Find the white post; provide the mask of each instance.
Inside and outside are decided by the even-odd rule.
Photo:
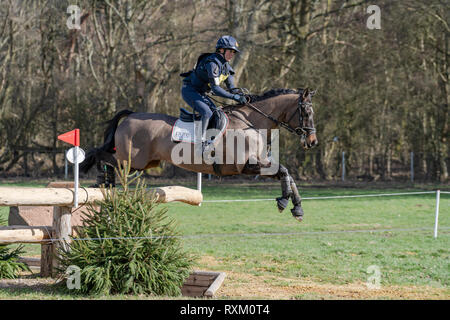
[[[202,173],[198,172],[197,175],[197,190],[201,191],[202,185]]]
[[[79,147],[77,146],[76,146],[73,148],[74,152],[74,207],[78,207],[78,177],[79,173],[78,171],[79,167],[78,158]]]
[[[345,181],[345,173],[346,175],[345,168],[345,152],[342,152],[342,181]]]
[[[195,117],[194,120],[194,164],[202,164],[203,155],[202,154],[203,150],[202,149],[202,128],[201,121],[195,121]]]
[[[197,190],[201,192],[202,186],[202,173],[198,172],[200,173],[197,173]],[[201,206],[201,203],[199,203],[199,206]]]
[[[436,195],[436,204],[435,217],[434,234],[434,238],[437,238],[438,228],[438,224],[439,210],[440,194],[440,190],[437,190]]]
[[[410,174],[411,182],[414,182],[414,152],[411,152],[410,155]]]
[[[203,150],[202,149],[202,141],[201,122],[199,121],[195,121],[195,109],[193,112],[194,138],[194,163],[198,163],[196,161],[196,157],[199,153],[201,155]],[[201,193],[202,183],[202,173],[198,171],[197,176],[197,188]],[[201,162],[201,156],[200,158],[200,164]],[[201,203],[198,205],[201,206]]]

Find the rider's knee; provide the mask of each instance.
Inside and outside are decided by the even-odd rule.
[[[204,117],[211,118],[211,117],[213,113],[209,108],[206,110],[205,109]]]

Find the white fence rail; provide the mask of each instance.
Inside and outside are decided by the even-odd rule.
[[[437,190],[435,191],[426,191],[412,192],[394,193],[372,194],[355,195],[335,196],[311,197],[305,197],[301,200],[318,200],[337,199],[354,198],[375,197],[398,196],[418,195],[425,194],[436,194],[435,216],[434,233],[434,238],[437,238],[438,230],[439,210],[440,202],[440,198],[441,194],[450,194],[450,192]],[[202,203],[215,203],[238,202],[248,202],[269,201],[273,201],[273,198],[266,198],[262,199],[248,199],[210,200],[206,200]]]

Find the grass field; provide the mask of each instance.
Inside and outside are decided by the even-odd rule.
[[[435,194],[323,200],[303,200],[305,215],[303,222],[295,221],[288,208],[281,214],[276,208],[275,201],[235,202],[207,202],[219,199],[270,199],[279,196],[280,189],[277,183],[214,184],[210,182],[203,186],[204,202],[199,208],[177,203],[166,204],[172,217],[177,220],[180,233],[185,236],[183,240],[186,249],[198,256],[195,269],[227,272],[227,277],[216,298],[266,299],[450,299],[450,269],[450,194],[442,194],[440,203],[439,234],[437,239],[432,238],[435,212]],[[408,192],[425,190],[421,188],[396,189],[307,187],[301,190],[302,197]],[[33,291],[33,287],[13,290],[0,287],[0,298],[36,298],[36,293],[41,298],[74,298],[51,291]],[[380,289],[368,289],[366,284],[375,274],[367,272],[370,266],[376,266],[380,271]],[[26,245],[27,255],[38,256],[41,249],[36,245]],[[7,208],[0,208],[0,215],[7,215]]]

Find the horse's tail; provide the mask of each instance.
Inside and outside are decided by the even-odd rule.
[[[87,153],[84,161],[80,165],[80,171],[87,173],[91,167],[99,161],[102,160],[101,155],[106,152],[110,153],[114,153],[115,141],[114,136],[119,122],[122,117],[128,116],[135,112],[128,110],[122,110],[115,115],[114,118],[108,121],[108,126],[105,131],[104,136],[104,143],[101,147],[89,149]]]

